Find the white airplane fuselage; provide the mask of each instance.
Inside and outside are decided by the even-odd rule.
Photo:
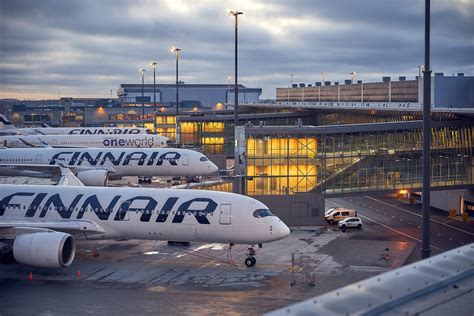
[[[68,134],[73,135],[85,135],[108,134],[147,134],[148,130],[146,128],[132,127],[58,127],[45,127],[23,128],[16,128],[4,115],[0,115],[0,135],[64,135]]]
[[[165,147],[168,138],[159,135],[145,134],[98,134],[94,135],[37,135],[15,136],[0,136],[0,144],[9,148],[26,148],[46,146],[57,147],[82,147],[105,148],[142,148]]]
[[[269,211],[264,204],[250,197],[231,193],[200,190],[150,189],[138,188],[108,188],[0,185],[0,222],[6,225],[12,222],[12,228],[0,232],[0,239],[8,239],[15,238],[15,228],[23,223],[51,229],[56,224],[78,221],[79,230],[72,235],[89,239],[134,239],[213,242],[224,243],[257,244],[278,240],[287,236],[290,232],[287,226],[277,217],[270,213],[266,216],[255,216],[261,210]]]
[[[217,166],[201,153],[187,149],[163,148],[92,148],[36,148],[32,149],[20,148],[5,148],[0,150],[0,164],[19,165],[59,165],[86,170],[107,169],[111,177],[136,176],[144,176],[148,177],[159,176],[177,176],[190,177],[207,175],[218,171]],[[0,168],[0,175],[7,176],[28,176],[27,172],[16,169]]]

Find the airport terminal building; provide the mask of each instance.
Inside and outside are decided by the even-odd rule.
[[[345,79],[344,83],[327,81],[310,84],[301,83],[285,88],[277,88],[276,95],[276,103],[284,105],[295,106],[307,105],[375,108],[384,108],[421,109],[423,102],[423,77],[417,77],[411,81],[404,77],[399,77],[397,81],[392,81],[392,77],[383,77],[381,82],[364,83],[360,80],[356,82]],[[434,73],[431,84],[431,100],[433,108],[474,108],[474,76],[465,76],[463,72],[452,76],[446,76],[442,73]]]
[[[227,103],[231,103],[234,98],[234,85],[226,84],[186,84],[181,81],[178,85],[179,101],[180,107],[189,108],[205,108],[214,109]],[[116,92],[120,103],[127,106],[140,105],[144,102],[148,105],[154,103],[154,90],[156,95],[156,102],[162,106],[175,107],[176,103],[176,84],[143,84],[121,84]],[[261,88],[248,88],[241,84],[238,86],[239,98],[239,103],[245,104],[248,103],[258,103],[262,90]]]

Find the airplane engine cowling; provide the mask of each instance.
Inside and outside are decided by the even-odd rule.
[[[25,234],[19,235],[14,239],[13,248],[13,255],[15,260],[22,264],[34,266],[51,268],[56,267],[67,267],[72,263],[75,255],[75,243],[74,238],[70,234],[58,232],[38,232],[40,233]]]
[[[108,177],[108,173],[107,170],[85,170],[83,171],[79,171],[76,176],[84,185],[89,186],[107,186]]]

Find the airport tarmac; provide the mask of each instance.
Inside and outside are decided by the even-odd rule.
[[[192,243],[189,247],[169,246],[165,241],[78,241],[76,259],[70,267],[62,269],[31,268],[12,263],[0,265],[0,315],[128,314],[259,314],[270,311],[401,266],[414,248],[414,244],[407,241],[370,239],[370,231],[379,227],[369,225],[362,230],[349,230],[345,233],[333,226],[327,227],[294,229],[288,238],[268,244],[257,250],[257,265],[248,269],[243,263],[248,245],[234,245],[230,258],[227,244]],[[391,249],[390,260],[379,259],[385,247]],[[95,244],[99,252],[98,258],[91,254]],[[292,253],[295,253],[295,266],[291,262]],[[309,284],[314,277],[314,287]],[[33,277],[29,281],[30,271]],[[358,235],[367,236],[361,239]]]

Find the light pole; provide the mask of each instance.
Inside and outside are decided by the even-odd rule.
[[[153,121],[154,133],[156,133],[156,72],[157,62],[152,62],[151,65],[153,68]]]
[[[425,68],[423,67],[425,66],[421,65],[416,66],[418,67],[419,74],[419,78],[421,78],[422,72],[422,70]]]
[[[421,255],[422,259],[430,257],[431,250],[430,245],[430,198],[431,164],[431,154],[430,150],[431,140],[431,115],[430,111],[431,103],[431,81],[430,58],[430,0],[425,0],[425,37],[424,58],[425,60],[423,70],[423,138],[422,179],[422,240]]]
[[[237,127],[238,123],[238,16],[243,14],[244,13],[237,10],[232,10],[228,12],[229,16],[234,16],[235,24],[234,23],[235,33],[235,77],[234,98],[234,131],[236,126]]]
[[[146,70],[142,68],[138,71],[141,73],[142,85],[142,126],[144,129],[145,125],[145,114],[144,97],[144,74]]]
[[[351,83],[354,84],[355,83],[356,73],[357,72],[352,72],[350,73],[352,78],[351,81]]]
[[[227,99],[227,103],[228,105],[230,101],[229,98],[231,90],[230,89],[231,80],[231,76],[229,76],[227,77],[228,83],[228,89],[227,96],[226,101]]]
[[[288,88],[288,96],[287,94],[288,100],[288,104],[289,106],[290,98],[290,88],[292,88],[293,82],[293,76],[295,75],[291,74],[290,75],[290,84]]]
[[[326,73],[324,72],[320,73],[322,74],[322,78],[323,84],[324,86],[325,78]]]
[[[175,52],[176,60],[176,117],[175,121],[176,143],[179,144],[179,126],[178,122],[179,108],[179,97],[178,82],[179,84],[178,77],[178,71],[179,57],[179,53],[181,49],[176,47],[172,47],[171,52]]]

